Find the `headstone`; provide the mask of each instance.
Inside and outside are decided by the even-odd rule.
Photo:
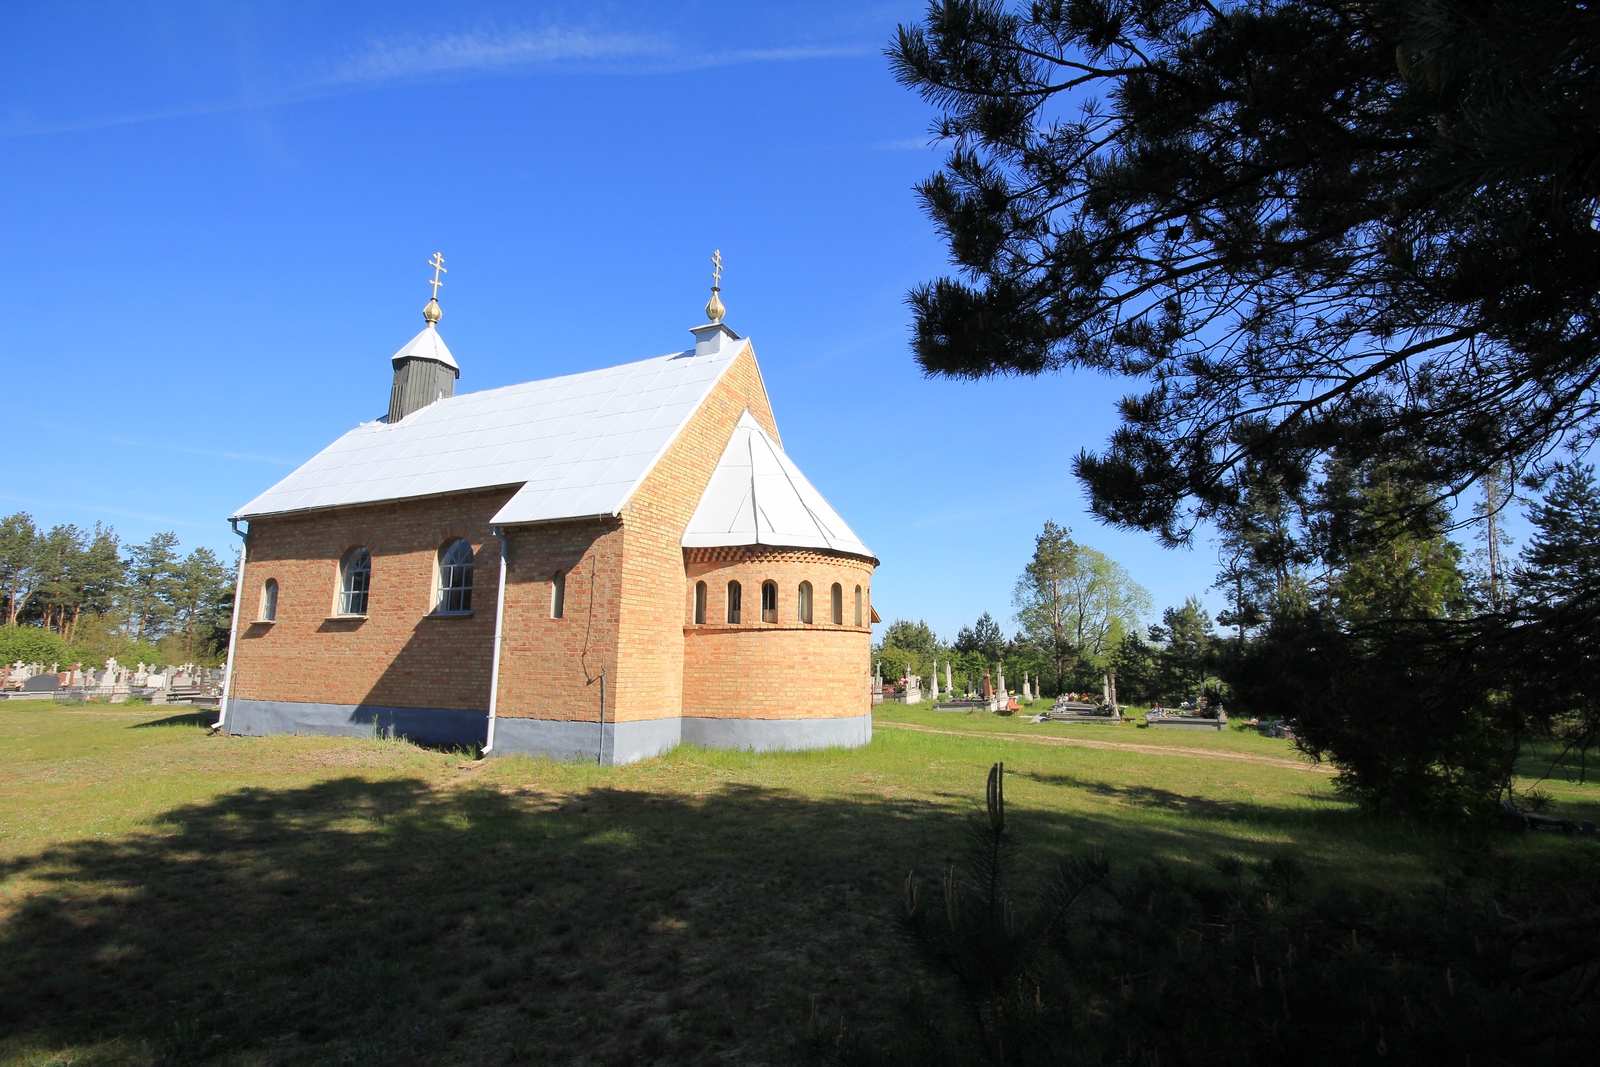
[[[1033,700],[1032,690],[1030,684],[1028,672],[1025,669],[1024,673],[1022,687],[1022,698],[1027,701]]]
[[[940,694],[939,689],[938,666],[936,659],[932,666],[930,681],[931,698],[936,704],[939,699]]]
[[[48,692],[53,691],[60,687],[60,681],[59,676],[53,673],[42,673],[25,679],[21,688],[25,692]]]
[[[1003,661],[998,668],[998,681],[996,686],[998,693],[1001,697],[1005,697],[1009,695],[1003,670]]]
[[[951,674],[951,665],[947,659],[945,666],[945,689],[947,694],[953,695],[953,686]]]
[[[918,704],[922,699],[919,676],[908,671],[906,676],[903,703],[908,704]]]

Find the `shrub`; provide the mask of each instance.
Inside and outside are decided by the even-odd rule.
[[[58,634],[40,627],[21,625],[0,626],[0,663],[9,664],[19,661],[26,663],[41,663],[48,665],[53,662],[67,664],[76,659],[72,649]]]
[[[901,932],[917,947],[932,980],[914,987],[902,1002],[902,1023],[891,1041],[869,1041],[814,1023],[811,1046],[822,1058],[850,1066],[1258,1063],[1506,1063],[1586,1061],[1600,1016],[1596,969],[1600,964],[1600,894],[1594,855],[1576,851],[1554,878],[1503,868],[1492,877],[1456,875],[1429,900],[1347,891],[1319,897],[1298,864],[1286,855],[1255,864],[1224,856],[1199,873],[1147,864],[1119,877],[1099,849],[1065,860],[1039,885],[1014,887],[1015,843],[1006,821],[1001,764],[991,769],[986,811],[974,821],[966,863],[933,879],[906,878]]]

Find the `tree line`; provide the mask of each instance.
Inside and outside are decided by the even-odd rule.
[[[204,545],[183,553],[176,533],[160,532],[141,543],[124,546],[113,527],[98,522],[91,530],[66,523],[43,529],[29,513],[17,512],[0,519],[0,599],[5,625],[0,631],[0,659],[96,664],[113,655],[123,661],[217,663],[225,653],[234,594],[234,568]]]
[[[945,642],[923,621],[896,620],[887,627],[875,652],[886,678],[898,679],[910,672],[925,676],[934,662],[950,662],[952,679],[958,687],[977,686],[984,670],[1004,669],[1008,686],[1019,687],[1025,670],[1039,691],[1052,696],[1066,692],[1100,693],[1109,675],[1114,677],[1119,702],[1130,704],[1172,703],[1222,695],[1215,672],[1219,640],[1209,614],[1197,596],[1164,610],[1158,622],[1150,622],[1153,599],[1120,563],[1074,539],[1071,530],[1047,520],[1012,594],[1018,628],[1009,639],[988,611]]]

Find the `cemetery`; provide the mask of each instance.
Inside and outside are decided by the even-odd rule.
[[[132,700],[156,704],[186,704],[199,707],[219,708],[225,673],[225,668],[201,666],[191,663],[158,667],[141,662],[132,668],[123,667],[112,657],[101,670],[86,670],[77,662],[62,670],[60,663],[52,663],[47,669],[42,663],[25,664],[19,661],[0,669],[0,701],[35,699],[49,699],[58,704],[83,704],[97,702],[120,704]]]

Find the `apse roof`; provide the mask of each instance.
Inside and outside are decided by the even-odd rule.
[[[237,519],[502,486],[521,487],[492,519],[500,525],[617,514],[747,342],[741,339],[699,353],[691,350],[609,368],[443,398],[392,424],[374,422],[358,425],[237,512]]]
[[[763,545],[825,549],[877,559],[747,410],[738,422],[682,539],[683,547]]]

